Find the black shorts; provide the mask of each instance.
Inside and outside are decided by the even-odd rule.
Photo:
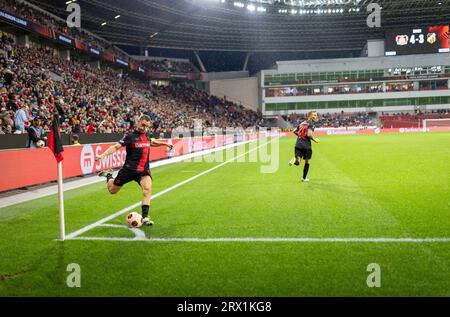
[[[118,174],[117,176],[114,180],[114,185],[118,186],[122,186],[134,180],[135,181],[139,184],[140,184],[141,178],[145,176],[149,176],[152,177],[151,172],[150,170],[142,172],[135,171],[126,169],[121,169]]]
[[[312,157],[312,149],[303,149],[295,147],[295,157],[300,157],[304,160],[310,160]]]

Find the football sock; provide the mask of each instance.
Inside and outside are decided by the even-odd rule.
[[[142,217],[144,218],[148,217],[150,206],[148,205],[142,205]]]
[[[310,164],[308,163],[309,164],[305,164],[303,172],[303,179],[306,179],[309,169]]]

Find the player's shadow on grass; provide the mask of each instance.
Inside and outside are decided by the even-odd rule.
[[[355,186],[343,184],[336,183],[332,183],[328,180],[324,180],[318,179],[313,181],[312,181],[307,184],[307,190],[311,190],[318,189],[325,191],[339,193],[355,193],[359,192],[359,189]]]

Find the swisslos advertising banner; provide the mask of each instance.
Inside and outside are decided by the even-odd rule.
[[[0,151],[0,171],[3,180],[0,184],[0,192],[53,181],[57,179],[57,171],[55,159],[51,151],[47,148],[41,149],[28,149],[8,150]],[[95,173],[102,170],[112,168],[119,168],[123,166],[126,156],[126,149],[122,148],[99,162],[95,162],[95,157],[105,151],[116,143],[105,143],[101,144],[91,144],[80,146],[64,146],[63,177],[67,178]],[[151,161],[159,160],[223,146],[235,142],[234,136],[218,136],[197,137],[165,140],[157,140],[162,142],[166,142],[174,145],[174,150],[168,152],[166,147],[152,147],[150,153]],[[236,140],[241,141],[248,140],[250,136],[246,135]]]

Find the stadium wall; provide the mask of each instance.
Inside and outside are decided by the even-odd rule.
[[[450,90],[435,90],[433,91],[421,91],[399,92],[366,93],[356,94],[346,94],[324,95],[310,96],[288,97],[276,97],[266,98],[266,103],[277,103],[300,102],[314,102],[329,101],[331,98],[333,101],[350,100],[374,100],[393,99],[410,98],[433,97],[450,96]]]
[[[379,40],[368,40],[367,43],[367,51],[368,57],[376,57],[383,56],[385,53],[385,40],[383,39]]]
[[[253,77],[249,78],[239,78],[235,79],[215,80],[211,80],[209,83],[209,90],[210,94],[221,98],[225,98],[230,101],[232,101],[254,111],[258,111],[259,107],[258,90],[258,81],[257,77]]]
[[[450,90],[440,88],[435,90],[419,89],[420,81],[447,80],[447,89],[449,86],[447,69],[450,65],[450,54],[420,54],[418,55],[394,56],[384,56],[319,60],[283,61],[276,62],[276,69],[265,70],[261,71],[260,88],[262,111],[265,116],[303,112],[313,109],[320,109],[325,112],[393,111],[406,111],[415,106],[424,109],[437,104],[441,108],[448,108],[450,94]],[[266,97],[266,89],[313,86],[313,85],[321,87],[322,91],[318,94],[292,96]],[[396,76],[390,76],[385,73],[387,69],[400,69],[405,68],[409,69],[417,67],[432,68],[437,66],[442,67],[442,73],[430,73],[426,75]],[[383,85],[383,92],[374,92],[326,93],[327,88],[335,86],[354,85],[368,86],[366,85]],[[342,73],[361,72],[369,72],[373,71],[370,75],[376,76],[373,81],[370,77],[359,79],[355,78],[329,79],[320,76],[335,72]],[[414,82],[414,89],[400,92],[384,92],[386,83],[395,84],[401,82]],[[310,80],[301,76],[298,83],[291,83],[283,82],[287,76],[297,78],[298,74],[313,75]],[[370,50],[381,52],[381,48],[379,41],[374,41],[367,44],[375,47]],[[280,84],[273,84],[271,80],[276,81],[280,78]],[[381,69],[384,73],[378,74]],[[319,78],[315,79],[319,73]]]
[[[412,111],[418,108],[423,110],[446,109],[450,108],[450,90],[436,90],[434,91],[387,92],[383,93],[351,94],[321,95],[315,96],[281,97],[266,98],[263,103],[264,114],[268,115],[298,113],[305,113],[312,109],[325,113],[334,112],[363,112]]]
[[[229,71],[227,72],[214,72],[202,73],[202,81],[207,81],[217,80],[232,79],[245,78],[249,78],[249,72],[247,71]]]
[[[282,110],[266,111],[265,114],[267,116],[286,115],[293,114],[307,114],[311,109],[323,114],[328,113],[339,113],[343,111],[347,113],[370,112],[411,112],[415,111],[418,107],[414,105],[406,105],[404,106],[394,106],[372,107],[340,108],[323,108],[325,109],[316,108],[312,106],[307,109],[287,110]],[[441,104],[437,105],[432,105],[418,106],[422,111],[429,111],[441,109],[450,109],[450,104]]]

